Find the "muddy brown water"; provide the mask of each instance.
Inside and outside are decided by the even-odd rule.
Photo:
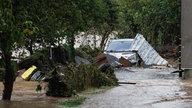
[[[44,89],[40,92],[36,92],[36,88],[39,83],[34,81],[25,81],[23,80],[19,77],[18,76],[14,84],[12,96],[11,101],[4,101],[0,100],[0,108],[59,108],[61,107],[57,105],[58,102],[66,100],[68,98],[61,98],[49,97],[45,95],[46,89],[47,84],[45,83],[42,84],[43,88]],[[0,98],[2,98],[3,86],[2,81],[0,84]]]
[[[178,78],[178,74],[171,74],[172,69],[151,69],[131,68],[126,69],[118,69],[115,73],[120,82],[133,82],[137,84],[121,84],[106,91],[101,93],[96,94],[86,95],[87,97],[86,101],[81,105],[77,107],[84,108],[192,108],[192,80],[182,80]],[[18,77],[15,83],[11,101],[4,101],[0,100],[0,108],[63,108],[63,106],[58,106],[57,103],[65,100],[68,98],[57,98],[45,96],[45,89],[37,93],[35,90],[39,82],[32,82],[24,81]],[[3,85],[4,84],[0,83],[0,99],[3,89]],[[46,88],[46,84],[44,82],[42,86]]]

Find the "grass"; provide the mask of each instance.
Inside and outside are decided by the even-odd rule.
[[[84,97],[80,96],[82,97],[77,97],[63,102],[60,102],[59,105],[70,107],[75,107],[82,104],[86,99],[86,97]]]
[[[59,102],[58,104],[63,106],[70,107],[77,107],[77,106],[82,104],[86,99],[87,98],[83,96],[90,95],[92,95],[103,92],[110,89],[114,87],[115,86],[103,86],[99,88],[89,88],[85,90],[80,93],[82,95],[80,97],[76,97],[69,100],[63,102]]]
[[[88,94],[96,94],[104,92],[107,90],[111,89],[112,88],[116,86],[103,86],[99,88],[89,88],[81,92],[81,94],[87,95]]]

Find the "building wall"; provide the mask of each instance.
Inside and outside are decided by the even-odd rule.
[[[181,12],[182,12],[181,15],[181,31],[182,43],[182,47],[181,49],[182,51],[181,56],[182,54],[181,62],[182,68],[187,68],[187,69],[191,68],[192,70],[192,0],[181,0],[182,4],[181,7],[182,5]]]
[[[181,67],[184,68],[188,69],[190,70],[186,70],[184,74],[184,78],[192,78],[192,13],[191,15],[192,11],[192,0],[181,0],[181,29],[182,44],[181,51],[182,49],[181,56],[182,56],[181,61]]]

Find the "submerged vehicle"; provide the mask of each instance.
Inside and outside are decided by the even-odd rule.
[[[104,52],[104,53],[115,57],[119,59],[122,57],[130,61],[132,65],[133,64],[134,65],[138,63],[139,59],[139,58],[136,52],[130,51],[130,48],[134,40],[135,39],[112,39],[114,40],[110,40],[106,46]]]
[[[30,76],[32,75],[34,70],[38,68],[37,67],[33,65],[31,67],[24,72],[21,76],[24,80],[29,80]]]

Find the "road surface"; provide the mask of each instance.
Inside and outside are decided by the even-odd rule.
[[[128,82],[132,84],[120,84],[120,85],[109,90],[103,93],[94,95],[89,97],[84,104],[79,107],[84,108],[192,108],[192,99],[190,91],[191,91],[190,81],[183,81],[178,78],[178,74],[171,74],[171,72],[175,70],[173,69],[120,69],[115,72],[117,77],[121,83],[123,82],[127,83]]]

